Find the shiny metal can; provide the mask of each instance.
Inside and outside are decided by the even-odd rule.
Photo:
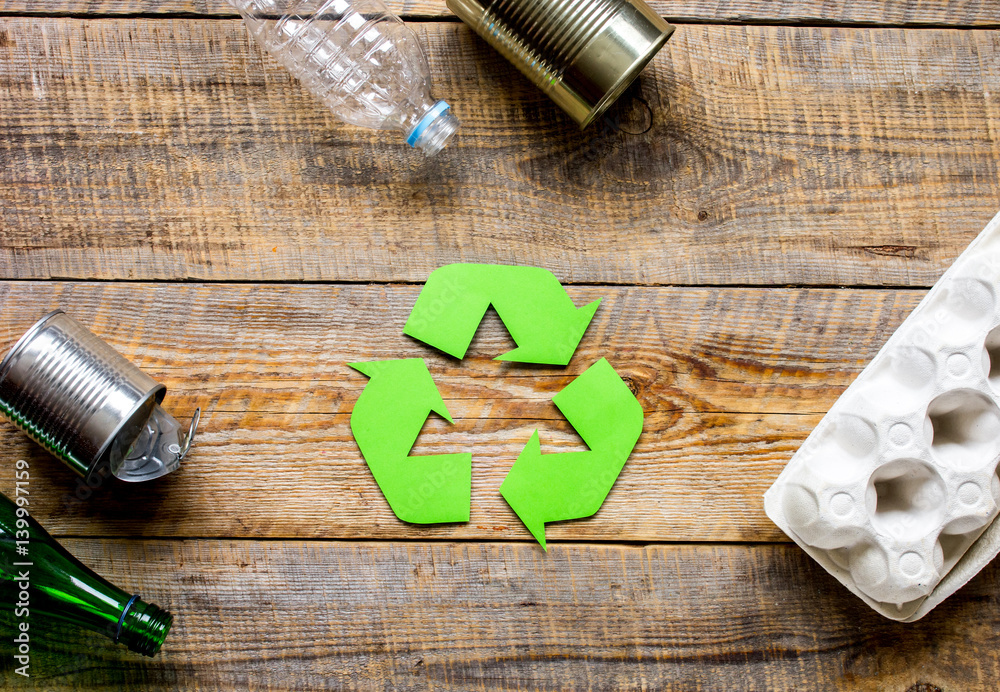
[[[447,0],[448,7],[532,81],[583,128],[600,116],[625,90],[673,33],[674,28],[653,11],[643,0]]]
[[[167,389],[141,371],[108,344],[61,310],[55,310],[41,319],[23,335],[0,363],[0,410],[30,437],[79,474],[88,479],[103,466],[110,466],[114,475],[125,480],[143,480],[156,477],[175,469],[189,446],[198,418],[198,412],[186,438],[170,428],[180,425],[159,407]],[[142,449],[136,449],[137,440],[142,440]],[[168,434],[161,440],[160,429]]]

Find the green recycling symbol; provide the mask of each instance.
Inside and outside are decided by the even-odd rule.
[[[641,435],[644,415],[640,404],[606,359],[601,358],[552,398],[554,403],[587,445],[588,451],[542,454],[539,434],[536,429],[500,486],[500,493],[538,542],[545,548],[545,523],[583,518],[597,513]],[[546,269],[531,267],[452,263],[431,272],[404,327],[404,333],[461,360],[491,304],[518,346],[495,360],[567,366],[601,301],[577,309],[556,277]],[[349,364],[370,378],[351,413],[351,431],[375,480],[398,519],[419,524],[469,521],[471,505],[471,453],[408,456],[426,419],[433,411],[452,424],[452,418],[422,358]]]

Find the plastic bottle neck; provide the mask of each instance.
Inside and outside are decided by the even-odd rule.
[[[450,112],[450,106],[442,100],[437,102],[424,112],[413,128],[408,134],[407,141],[410,145],[422,151],[429,156],[436,154],[445,146],[450,138],[458,128],[459,122]]]

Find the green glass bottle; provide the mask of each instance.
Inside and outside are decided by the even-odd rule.
[[[67,622],[104,635],[138,653],[153,657],[160,648],[172,624],[170,613],[116,587],[79,562],[48,534],[27,512],[0,493],[0,607],[14,612],[15,642],[27,643],[37,624],[49,621]]]

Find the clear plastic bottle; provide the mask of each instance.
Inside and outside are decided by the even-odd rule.
[[[388,10],[381,0],[230,0],[231,4],[239,11],[256,42],[270,53],[341,119],[351,124],[369,128],[403,131],[410,145],[431,156],[441,150],[458,127],[458,121],[450,112],[447,102],[434,100],[430,93],[429,69],[418,38],[402,21]]]

